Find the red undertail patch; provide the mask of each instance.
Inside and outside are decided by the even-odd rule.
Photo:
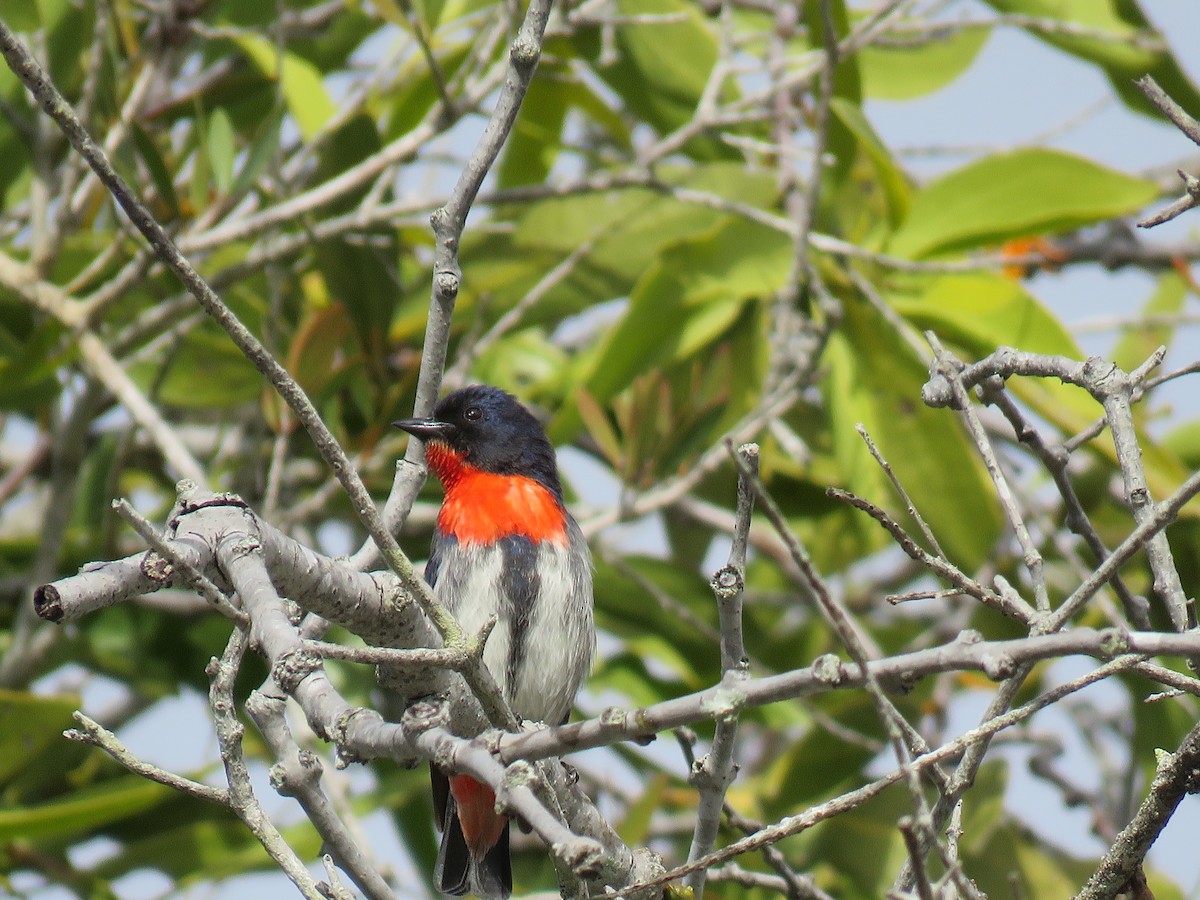
[[[463,836],[472,855],[477,860],[481,860],[499,840],[508,819],[495,811],[495,795],[491,788],[466,775],[454,775],[449,778],[450,790],[457,806],[458,817]]]

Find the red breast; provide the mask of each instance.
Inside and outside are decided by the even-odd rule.
[[[465,462],[460,454],[441,443],[430,443],[427,449],[427,460],[444,485],[445,495],[437,520],[438,529],[444,534],[453,535],[461,544],[490,544],[508,536],[521,535],[535,542],[547,541],[565,545],[567,540],[565,511],[556,496],[540,482],[522,475],[489,473],[476,468]]]

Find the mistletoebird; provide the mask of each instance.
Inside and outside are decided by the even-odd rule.
[[[495,387],[476,385],[457,390],[438,402],[430,418],[406,419],[393,424],[425,442],[428,463],[445,488],[424,577],[467,633],[477,632],[491,615],[498,620],[484,648],[484,662],[516,715],[523,719],[557,725],[566,720],[578,688],[590,669],[595,651],[590,550],[578,526],[564,505],[554,449],[537,419],[511,395]],[[466,775],[445,773],[431,766],[434,806],[441,838],[434,879],[440,891],[458,896],[471,892],[488,899],[509,897],[512,887],[508,818],[496,812],[494,791]]]

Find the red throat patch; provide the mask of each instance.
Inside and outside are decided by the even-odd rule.
[[[535,542],[549,541],[562,544],[566,543],[566,523],[565,512],[555,495],[537,480],[519,475],[504,475],[484,472],[466,463],[459,454],[442,444],[432,442],[427,448],[427,460],[445,487],[445,496],[437,521],[440,532],[454,536],[461,544],[489,544],[513,535],[521,535]]]

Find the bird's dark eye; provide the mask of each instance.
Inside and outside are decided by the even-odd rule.
[[[481,419],[483,415],[482,409],[478,406],[468,406],[464,412],[464,418],[470,421],[477,421]]]

